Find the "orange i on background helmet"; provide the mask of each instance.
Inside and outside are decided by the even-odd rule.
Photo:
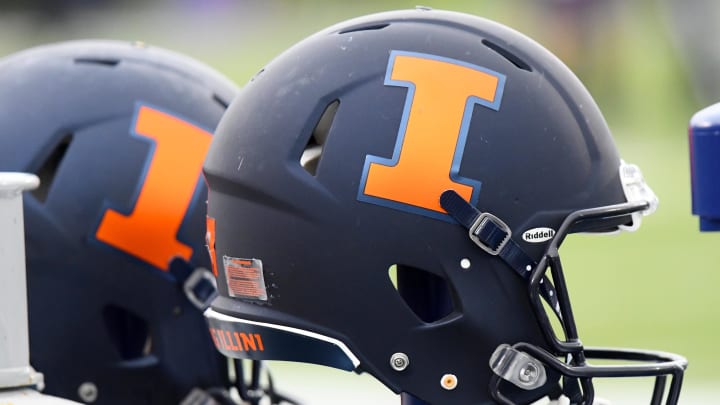
[[[669,377],[667,404],[677,404],[686,359],[676,355],[646,351],[585,348],[579,339],[558,252],[565,237],[574,232],[611,232],[637,229],[642,215],[652,213],[658,201],[637,167],[621,161],[604,118],[584,86],[555,56],[527,37],[492,21],[457,13],[422,9],[378,14],[343,22],[309,37],[273,60],[246,86],[221,120],[203,170],[209,186],[209,215],[214,223],[214,251],[220,295],[206,312],[217,347],[227,355],[242,358],[293,360],[370,373],[391,389],[434,405],[527,404],[542,398],[566,395],[572,404],[592,404],[594,397],[593,378],[657,376],[653,403],[660,403]],[[638,364],[591,366],[590,358],[629,360]],[[549,318],[556,317],[561,330],[554,330]]]
[[[103,404],[179,403],[196,388],[206,392],[230,387],[227,360],[214,349],[201,311],[215,292],[204,238],[206,190],[201,179],[201,167],[215,127],[238,88],[219,73],[192,59],[166,50],[129,43],[109,41],[77,41],[38,47],[0,59],[0,171],[22,171],[38,174],[42,186],[25,197],[31,365],[45,374],[46,393],[88,403]]]

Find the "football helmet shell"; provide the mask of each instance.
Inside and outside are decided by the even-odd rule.
[[[47,393],[89,403],[110,404],[178,403],[194,388],[228,387],[227,360],[214,349],[200,308],[214,289],[202,269],[211,267],[204,244],[205,188],[200,178],[201,165],[215,127],[238,88],[215,70],[182,55],[145,45],[110,41],[74,41],[31,49],[0,59],[0,171],[22,171],[38,174],[42,186],[25,197],[31,364],[45,374]]]
[[[676,402],[685,360],[678,356],[655,353],[587,350],[578,338],[557,250],[568,232],[608,232],[637,228],[642,214],[652,212],[657,201],[636,167],[622,163],[602,114],[582,84],[556,57],[532,40],[498,23],[463,14],[420,9],[377,14],[341,23],[309,37],[270,62],[247,86],[222,118],[204,167],[209,190],[208,224],[220,295],[206,313],[217,348],[231,357],[304,361],[370,373],[396,392],[406,392],[430,404],[530,403],[544,396],[568,395],[575,404],[593,403],[593,376],[662,375],[675,375],[668,401]],[[653,363],[606,369],[587,365],[586,356],[643,360]],[[554,332],[549,317],[558,316],[563,330]]]

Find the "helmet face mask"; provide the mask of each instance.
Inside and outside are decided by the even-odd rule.
[[[652,199],[648,201],[637,201],[576,211],[569,215],[559,229],[543,257],[531,272],[528,289],[537,316],[547,340],[552,345],[550,350],[523,343],[497,348],[490,365],[496,372],[491,387],[492,397],[502,403],[514,403],[500,392],[500,371],[512,367],[507,363],[514,364],[516,369],[538,362],[560,374],[565,378],[563,392],[573,403],[592,404],[594,397],[592,378],[604,377],[608,378],[648,376],[656,377],[651,403],[661,403],[666,392],[667,378],[671,376],[666,403],[674,405],[678,401],[687,362],[685,358],[676,354],[643,350],[583,347],[578,336],[558,249],[567,235],[574,229],[587,229],[587,223],[600,223],[629,215],[635,219],[653,209],[658,200]],[[542,282],[549,280],[544,276],[550,273],[558,293],[557,311],[549,310],[544,307]],[[621,366],[591,365],[587,360],[636,362],[629,365]],[[505,379],[521,385],[525,373],[517,373],[513,375],[508,374]],[[530,354],[530,363],[525,359],[513,360],[512,355],[517,353]],[[557,316],[561,330],[554,329],[549,319],[553,315]],[[618,225],[619,230],[626,228],[637,229],[637,225]],[[565,355],[567,362],[560,361],[557,355]],[[504,357],[508,357],[506,364],[501,364]]]
[[[576,403],[592,403],[591,376],[676,375],[668,403],[676,403],[684,360],[674,357],[585,350],[578,339],[557,250],[569,232],[611,232],[639,225],[640,213],[651,210],[652,194],[639,176],[623,182],[620,173],[623,166],[601,113],[583,86],[563,64],[535,42],[503,26],[476,17],[439,11],[416,10],[378,14],[342,23],[309,37],[274,60],[243,89],[220,123],[203,170],[209,186],[209,213],[220,295],[206,313],[217,348],[231,357],[303,361],[370,373],[396,392],[406,392],[430,404],[525,403],[564,392]],[[611,372],[586,365],[586,352],[608,357],[663,362],[662,366],[640,366]],[[525,386],[508,374],[513,359],[532,359],[534,370],[545,377]],[[560,316],[565,337],[557,340],[542,301]]]

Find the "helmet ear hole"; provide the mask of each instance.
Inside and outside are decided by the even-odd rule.
[[[449,284],[444,278],[425,270],[410,266],[399,264],[392,264],[389,269],[389,275],[394,287],[408,307],[422,322],[431,323],[436,322],[445,318],[455,311],[454,296]]]
[[[146,321],[139,316],[128,310],[114,305],[107,305],[103,310],[103,317],[108,334],[121,359],[126,360],[132,360],[148,356],[152,347],[152,342],[149,327]]]

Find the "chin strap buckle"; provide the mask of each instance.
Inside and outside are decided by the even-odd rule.
[[[541,362],[524,352],[515,349],[509,345],[504,344],[497,347],[490,359],[490,366],[493,372],[503,379],[524,390],[534,390],[544,385],[547,381],[547,377],[545,369]]]
[[[215,277],[209,270],[202,267],[197,267],[185,281],[183,285],[183,289],[189,301],[195,306],[202,311],[208,308],[215,297],[218,295],[217,290],[217,285]]]
[[[505,247],[511,239],[512,233],[510,227],[497,217],[487,212],[484,212],[479,214],[469,229],[469,236],[472,241],[482,249],[493,256],[497,256]]]

